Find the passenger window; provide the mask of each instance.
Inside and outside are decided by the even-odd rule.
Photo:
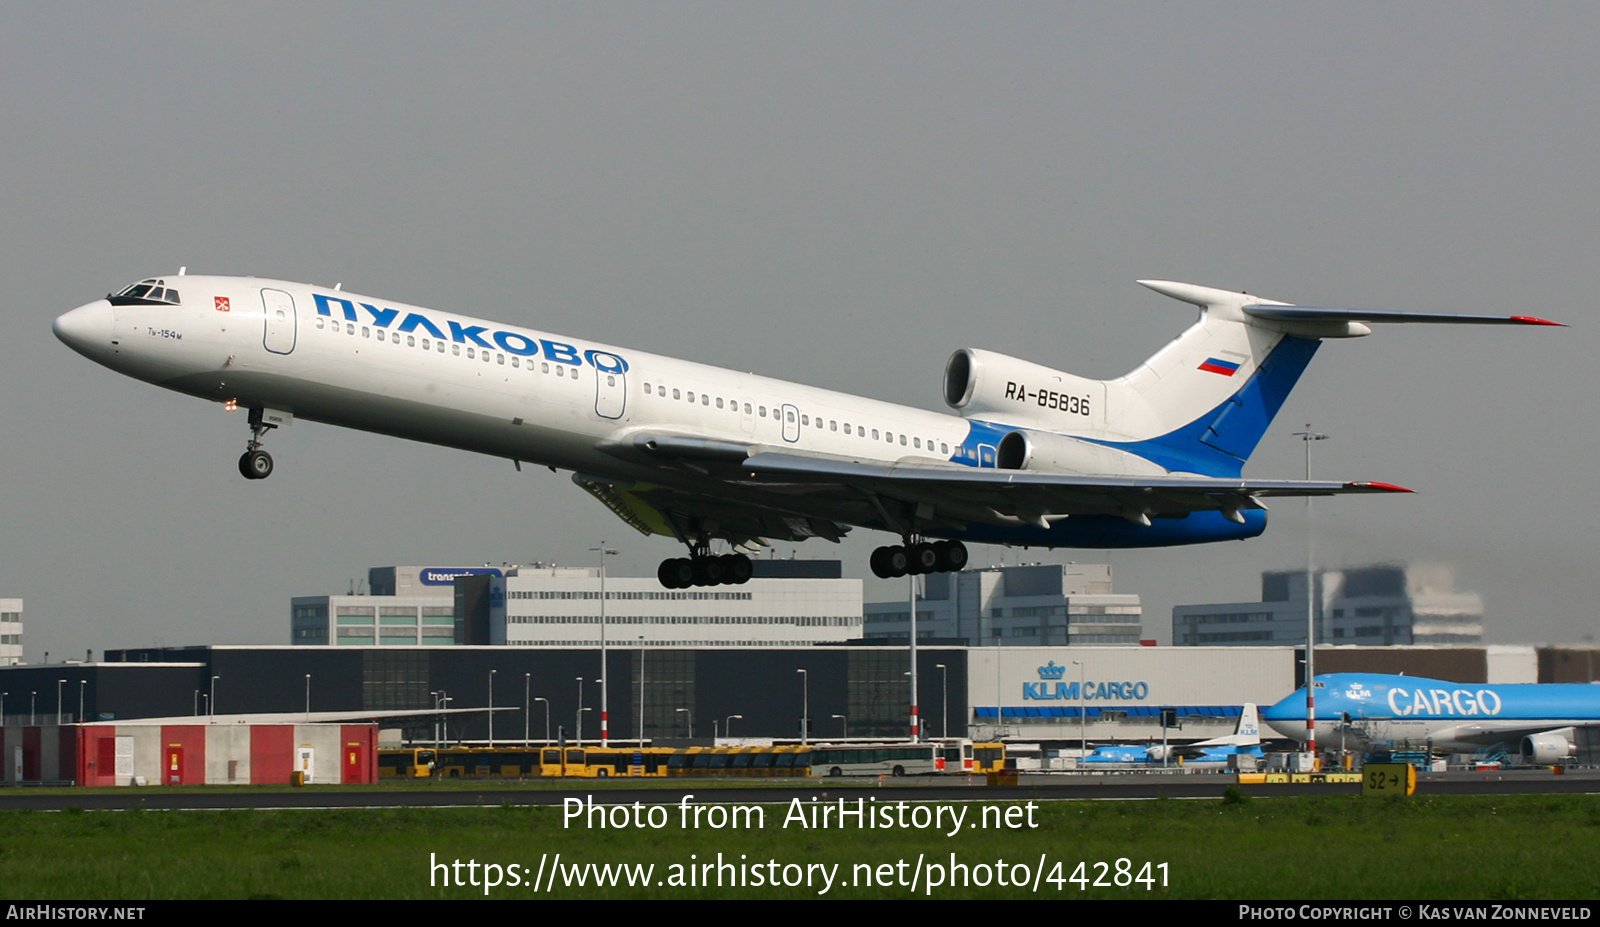
[[[917,449],[921,448],[921,438],[913,438],[913,446]]]
[[[871,435],[873,440],[877,440],[879,437],[879,431],[876,429],[872,429]]]
[[[907,443],[907,437],[902,433],[899,437],[899,441],[900,445],[905,446]]]
[[[497,365],[505,365],[505,355],[497,353],[495,356]]]
[[[765,406],[758,406],[758,413],[760,417],[767,417],[767,410]]]
[[[468,347],[466,350],[466,355],[468,359],[475,359],[475,349],[472,347]]]
[[[795,422],[795,413],[791,410],[785,412],[785,420],[791,424]]]
[[[644,385],[644,392],[648,395],[652,395],[652,385],[647,382]]]
[[[948,445],[942,442],[941,442],[940,446],[942,454],[948,455],[950,453]]]
[[[351,323],[347,323],[347,334],[351,335],[355,335],[355,326]]]
[[[408,335],[406,341],[407,347],[414,347],[416,344],[416,340],[414,336]]]
[[[752,413],[752,407],[750,403],[744,403],[744,414],[748,415]]]
[[[439,341],[440,342],[435,342],[437,351],[440,353],[445,353],[445,342]]]
[[[845,434],[848,435],[852,434],[852,427],[848,422],[844,424],[843,429]]]
[[[370,331],[368,327],[362,326],[361,333],[363,338],[370,338]]]
[[[324,318],[318,317],[315,322],[315,327],[318,329],[323,329],[325,326]]]
[[[452,355],[457,356],[461,355],[461,346],[458,344],[451,344],[451,351]]]
[[[709,406],[710,402],[710,398],[708,394],[701,394],[701,402],[702,406]]]
[[[616,382],[615,377],[616,376],[608,374],[607,377],[607,386],[615,386]]]
[[[550,371],[550,365],[547,363],[541,363],[541,369],[543,373],[548,374]]]
[[[836,420],[830,420],[829,423],[830,431],[838,431],[838,425]]]
[[[677,400],[681,398],[681,394],[679,389],[674,388],[672,391],[673,400]]]
[[[695,402],[695,395],[693,391],[688,391],[686,395],[687,402],[691,403],[691,404]]]
[[[377,340],[382,341],[386,341],[384,330],[378,329],[376,334]]]
[[[511,361],[511,365],[516,368],[520,367],[520,362],[518,356],[512,356]]]
[[[716,401],[716,408],[721,409],[725,408],[725,402],[722,397],[718,397]]]

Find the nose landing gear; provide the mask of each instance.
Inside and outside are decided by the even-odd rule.
[[[251,437],[247,444],[247,451],[239,458],[238,465],[239,471],[244,478],[252,480],[264,479],[271,475],[274,465],[271,456],[262,449],[262,438],[266,432],[278,426],[275,422],[265,421],[263,409],[259,407],[251,407],[249,411],[249,425],[251,432]],[[273,418],[284,418],[280,412]]]

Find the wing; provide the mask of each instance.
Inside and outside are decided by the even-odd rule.
[[[759,544],[762,539],[797,540],[818,536],[838,541],[853,525],[894,532],[958,532],[976,525],[1049,530],[1055,522],[1076,516],[1115,517],[1148,528],[1154,519],[1181,519],[1197,512],[1219,513],[1242,525],[1245,511],[1263,509],[1262,498],[1410,491],[1401,487],[1378,482],[1268,481],[1190,476],[1113,476],[969,467],[922,457],[892,463],[796,453],[737,441],[667,434],[634,434],[625,446],[628,453],[647,457],[658,470],[660,481],[639,482],[575,473],[574,480],[639,531],[683,538],[724,538],[738,545]]]

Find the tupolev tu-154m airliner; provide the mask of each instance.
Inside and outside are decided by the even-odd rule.
[[[855,526],[894,533],[903,543],[875,549],[870,566],[880,578],[961,569],[968,559],[964,541],[1043,547],[1113,548],[1165,546],[1251,538],[1265,530],[1267,497],[1409,491],[1383,482],[1244,480],[1241,469],[1323,339],[1365,336],[1374,322],[1558,324],[1535,318],[1303,307],[1224,290],[1167,281],[1140,281],[1151,290],[1200,307],[1198,321],[1123,378],[1094,380],[972,347],[956,351],[945,367],[942,397],[955,414],[939,413],[317,286],[250,277],[179,275],[149,278],[59,316],[52,329],[71,348],[106,367],[165,388],[248,411],[250,435],[238,468],[246,479],[264,479],[274,470],[263,437],[301,418],[567,470],[577,483],[641,533],[671,536],[688,546],[690,557],[663,560],[658,575],[666,588],[745,582],[751,572],[747,551],[771,540],[839,539]],[[715,542],[726,542],[732,552],[713,556]]]

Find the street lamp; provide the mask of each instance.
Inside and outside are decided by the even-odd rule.
[[[948,697],[947,674],[947,665],[940,663],[935,666],[941,670],[942,708],[941,738],[949,739],[948,727]]]
[[[305,688],[305,719],[308,724],[309,720],[311,698],[311,673],[304,674]]]
[[[81,725],[85,720],[85,712],[84,707],[85,695],[86,679],[80,679],[79,717],[78,721]]]
[[[575,741],[580,747],[582,742],[581,731],[582,714],[584,710],[583,704],[584,677],[579,675],[576,679],[578,686],[578,705],[576,713],[575,728]]]
[[[551,742],[550,732],[551,724],[550,712],[551,708],[550,703],[548,699],[541,697],[536,697],[534,701],[544,702],[546,706],[546,733],[545,742],[548,746]]]
[[[59,727],[62,723],[62,706],[63,697],[62,695],[65,679],[58,679],[57,704],[58,709],[57,716],[57,724]]]
[[[795,671],[802,676],[803,684],[802,739],[802,746],[806,746],[808,742],[809,718],[809,677],[807,669],[801,668]]]
[[[524,712],[525,717],[524,748],[527,749],[530,745],[531,709],[531,673],[525,673],[525,689]]]
[[[208,717],[214,717],[215,713],[215,693],[216,683],[220,676],[213,674],[210,679],[210,689],[208,701]]]
[[[491,751],[494,747],[493,716],[493,687],[495,676],[498,670],[492,669],[489,671],[488,684],[488,746]]]
[[[30,726],[36,726],[36,689],[30,692]],[[196,715],[198,713],[196,700]]]
[[[645,707],[645,669],[644,660],[645,652],[643,635],[638,635],[639,649],[638,655],[639,661],[639,712],[638,716],[639,746],[642,750],[645,744],[644,729]]]
[[[608,671],[606,655],[606,557],[616,555],[618,550],[606,548],[603,541],[599,547],[589,548],[589,552],[598,552],[600,556],[600,597],[599,632],[601,671],[601,691],[600,738],[602,747],[607,746],[609,734],[608,725],[609,720],[608,705]]]
[[[1087,756],[1086,717],[1086,671],[1085,664],[1081,661],[1074,660],[1069,662],[1080,667],[1079,710],[1080,718],[1081,756]]]
[[[736,719],[743,719],[743,714],[733,714],[726,717],[723,727],[723,736],[726,738],[731,738],[731,720]]]
[[[842,726],[842,739],[848,739],[848,726],[847,717],[842,714],[834,714],[830,717],[841,720]]]
[[[1305,497],[1306,506],[1307,556],[1306,571],[1307,631],[1305,664],[1306,668],[1307,720],[1306,752],[1312,757],[1312,772],[1317,768],[1317,757],[1314,682],[1314,649],[1316,641],[1314,557],[1315,539],[1312,522],[1312,498],[1309,494]],[[1311,444],[1315,441],[1327,440],[1329,435],[1312,432],[1308,422],[1305,431],[1293,433],[1302,439],[1305,455],[1305,479],[1309,483],[1311,471]]]
[[[693,720],[692,711],[687,708],[677,708],[674,712],[681,713],[685,713],[686,715],[688,734],[688,739],[693,740]]]

